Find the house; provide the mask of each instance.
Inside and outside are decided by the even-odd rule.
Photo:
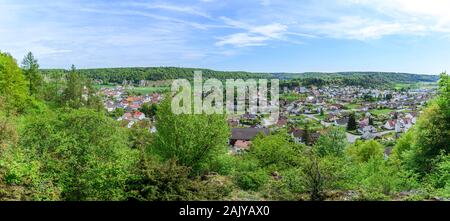
[[[291,136],[295,143],[299,144],[307,142],[304,140],[305,132],[305,131],[301,129],[295,129],[291,131]],[[313,132],[309,134],[310,141],[311,143],[315,143],[319,138],[321,133]]]
[[[373,126],[369,125],[367,126],[362,127],[364,128],[359,128],[358,131],[360,134],[364,134],[368,132],[369,133],[376,133],[377,131],[377,129]]]
[[[299,144],[303,142],[303,139],[305,131],[301,129],[294,129],[291,133],[291,137],[292,137],[295,143]]]
[[[105,106],[108,112],[114,112],[112,111],[116,110],[117,107],[116,106],[113,102],[107,102]]]
[[[251,141],[238,140],[233,147],[233,150],[231,150],[235,153],[240,153],[244,151],[249,150],[251,143]]]
[[[123,120],[130,121],[133,119],[133,115],[130,113],[128,112],[124,114],[123,113],[122,117],[121,117],[117,120],[119,121]]]
[[[230,144],[233,145],[234,145],[236,141],[241,140],[246,141],[250,141],[254,139],[258,134],[268,135],[270,134],[270,130],[267,128],[232,128],[232,134],[230,140]]]
[[[135,113],[134,111],[133,118],[137,120],[141,120],[145,119],[145,114],[139,111],[136,111]]]
[[[359,128],[363,128],[369,125],[369,118],[365,118],[359,121]]]
[[[333,104],[329,106],[328,109],[332,111],[339,110],[343,108],[343,105],[339,104]]]
[[[247,114],[243,114],[241,117],[241,119],[254,120],[258,119],[257,118],[257,115],[255,114],[245,113]]]
[[[252,141],[257,135],[261,134],[266,135],[266,136],[270,134],[270,130],[266,128],[232,128],[232,131],[229,143],[231,145],[233,153],[239,153],[244,150],[247,150]]]
[[[346,126],[348,123],[349,119],[348,117],[344,117],[344,118],[337,119],[334,121],[334,125],[339,126]]]
[[[136,110],[140,108],[142,106],[138,103],[137,102],[133,103],[130,105],[129,106],[130,109],[132,110]]]
[[[280,127],[285,127],[287,125],[288,119],[285,117],[280,117],[277,122],[277,126]]]
[[[396,123],[397,123],[395,119],[390,119],[392,120],[388,120],[383,126],[385,129],[390,130],[394,130],[395,128]]]
[[[228,119],[228,125],[233,128],[234,127],[240,126],[239,125],[239,119],[235,119],[231,118],[233,119]]]

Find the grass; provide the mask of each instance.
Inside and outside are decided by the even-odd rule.
[[[171,89],[168,87],[136,87],[130,90],[128,91],[135,93],[146,94],[159,93],[166,92]]]
[[[345,105],[346,108],[350,110],[352,109],[356,109],[361,108],[361,105],[352,103],[350,104]]]
[[[314,115],[315,117],[321,120],[325,120],[326,116],[326,114],[323,115],[323,116],[319,114]]]
[[[392,109],[375,109],[373,110],[368,111],[372,114],[377,115],[384,115],[388,114],[393,111],[396,111]]]
[[[113,88],[117,86],[115,85],[104,85],[96,84],[98,85],[94,85],[94,88],[98,89],[105,88]]]

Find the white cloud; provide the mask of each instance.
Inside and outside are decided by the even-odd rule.
[[[249,29],[249,32],[264,35],[262,36],[266,36],[270,38],[278,39],[283,37],[283,36],[286,32],[288,28],[288,26],[277,23],[273,23],[273,24],[258,26],[253,27]]]
[[[370,19],[353,16],[340,17],[337,21],[330,22],[300,25],[302,28],[318,34],[328,36],[326,37],[353,39],[361,40],[372,39],[377,39],[387,35],[402,34],[425,34],[427,29],[423,25],[411,23],[391,22]]]
[[[207,18],[212,18],[208,14],[199,9],[193,7],[177,5],[169,4],[166,3],[162,4],[158,4],[150,3],[152,4],[138,3],[133,3],[131,5],[144,7],[148,9],[158,9],[172,11],[181,13],[185,13],[193,15],[195,15]],[[129,5],[131,4],[130,3],[126,3]]]
[[[260,46],[265,45],[265,41],[269,40],[270,38],[263,36],[251,35],[247,33],[238,33],[230,35],[221,38],[221,40],[215,44],[219,46],[231,45],[239,47],[256,46]]]
[[[225,24],[229,25],[231,28],[244,30],[246,32],[241,32],[232,34],[219,38],[221,40],[215,44],[219,46],[230,45],[238,47],[257,46],[262,46],[267,45],[266,41],[275,40],[279,40],[293,42],[296,42],[285,37],[288,35],[291,35],[299,37],[312,37],[312,35],[297,33],[288,31],[289,27],[286,25],[278,23],[273,23],[261,25],[251,25],[241,21],[235,20],[225,17],[221,17]]]
[[[448,0],[393,0],[347,0],[351,4],[369,7],[375,10],[379,13],[398,21],[405,23],[413,23],[417,25],[424,26],[430,31],[445,32],[450,32],[450,1]]]

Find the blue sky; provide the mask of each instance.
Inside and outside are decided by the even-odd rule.
[[[450,0],[293,0],[182,0],[163,1],[141,0],[100,0],[94,1],[76,0],[0,0],[0,50],[8,52],[20,61],[28,50],[34,53],[43,68],[68,68],[72,63],[81,68],[104,67],[153,66],[174,66],[210,68],[220,70],[238,70],[272,72],[341,71],[386,71],[437,74],[450,68]]]

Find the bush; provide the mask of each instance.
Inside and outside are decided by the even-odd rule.
[[[258,191],[263,185],[267,183],[268,179],[269,178],[267,173],[263,170],[256,170],[258,171],[239,173],[236,177],[236,183],[241,189],[246,190]]]

